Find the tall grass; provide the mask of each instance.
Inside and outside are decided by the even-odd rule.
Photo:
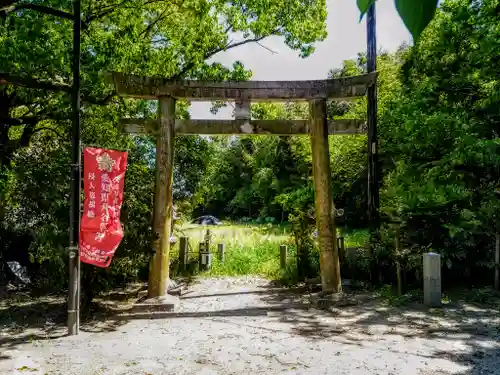
[[[256,275],[274,279],[293,279],[296,272],[295,249],[294,242],[290,227],[285,225],[259,224],[238,224],[233,223],[217,226],[184,225],[177,229],[176,237],[188,237],[190,257],[197,259],[199,243],[204,241],[206,231],[210,229],[210,237],[211,251],[214,255],[211,269],[202,274],[208,276],[223,276]],[[345,233],[346,241],[346,246],[362,246],[366,236],[364,232]],[[287,266],[284,270],[280,269],[280,245],[288,245],[289,253]],[[220,242],[225,244],[225,259],[223,263],[217,259],[217,246]],[[178,246],[174,246],[171,253],[172,258],[178,257]]]
[[[364,229],[358,230],[360,229],[356,230],[352,230],[344,231],[343,236],[344,234],[345,242],[345,247],[365,247],[368,245],[369,237],[369,231]]]

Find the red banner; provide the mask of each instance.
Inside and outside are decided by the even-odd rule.
[[[123,200],[124,179],[127,163],[127,153],[113,150],[107,150],[99,148],[84,148],[84,190],[85,196],[83,214],[80,230],[80,261],[100,267],[108,267],[117,248],[123,237],[123,230],[120,220],[120,211]]]

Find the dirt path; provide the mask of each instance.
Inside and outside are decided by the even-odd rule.
[[[16,337],[32,337],[41,331],[24,331],[13,334],[13,326],[0,327],[0,374],[48,374],[52,375],[143,374],[207,375],[288,374],[389,375],[500,374],[499,316],[497,312],[462,306],[458,309],[443,309],[433,314],[422,308],[400,310],[385,308],[374,301],[356,306],[323,311],[312,309],[299,295],[270,289],[267,281],[253,278],[203,280],[193,285],[183,297],[177,312],[160,314],[152,319],[147,316],[125,316],[82,327],[82,333],[76,337],[63,337],[43,340],[43,335],[30,341],[15,341]],[[64,329],[53,329],[49,335],[56,336],[64,334]]]

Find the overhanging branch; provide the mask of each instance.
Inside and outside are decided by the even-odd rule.
[[[22,117],[20,118],[0,118],[0,123],[5,124],[10,126],[14,126],[29,125],[37,122],[39,120],[38,119],[31,117],[25,118],[27,117]]]
[[[32,135],[41,131],[50,131],[54,133],[57,137],[62,138],[64,137],[55,129],[50,127],[38,127],[40,128],[36,128],[33,132]]]
[[[91,23],[113,13],[117,9],[126,3],[130,1],[131,0],[123,0],[124,1],[104,7],[101,8],[93,13],[88,14],[86,18],[82,21],[82,30],[88,30]]]
[[[233,43],[229,44],[226,46],[222,48],[215,50],[212,56],[216,54],[217,53],[241,46],[250,43],[257,42],[257,43],[270,36],[274,35],[279,31],[277,30],[274,31],[268,34],[258,37],[248,39]]]
[[[0,72],[0,86],[5,85],[11,85],[34,89],[46,90],[47,91],[71,93],[72,87],[71,85],[64,83],[59,83],[41,80],[35,78],[19,76]],[[212,57],[218,53],[250,43],[259,42],[267,37],[274,35],[279,32],[279,28],[269,33],[262,36],[247,39],[237,42],[225,44],[226,45],[207,52],[204,57],[204,61]],[[98,98],[82,91],[81,100],[87,103],[97,105],[106,105],[112,102],[112,101],[117,95],[116,91],[114,91],[102,98]],[[196,61],[191,61],[184,66],[179,72],[171,77],[171,79],[181,79],[190,70],[196,66]],[[31,6],[31,4],[19,4],[14,7],[27,5]]]
[[[72,20],[74,19],[74,16],[70,13],[49,7],[35,4],[31,4],[21,3],[22,4],[17,4],[1,7],[0,11],[5,11],[3,12],[9,13],[20,10],[33,10],[42,13],[52,15],[56,17]]]
[[[22,126],[26,125],[30,126],[35,125],[42,121],[48,120],[57,121],[67,121],[68,117],[58,113],[41,113],[33,116],[11,117],[7,118],[0,118],[0,124],[4,124],[8,126]]]
[[[18,76],[7,73],[0,73],[0,86],[5,85],[12,85],[24,87],[29,88],[60,92],[71,92],[71,85],[66,84],[62,83],[56,83],[48,81],[39,80],[34,78]]]
[[[90,95],[91,94],[82,93],[81,98],[82,101],[90,104],[99,105],[106,105],[111,103],[111,102],[117,95],[116,91],[113,91],[106,96],[102,98],[97,98]]]
[[[229,43],[222,47],[220,47],[206,53],[203,60],[211,59],[210,58],[219,53],[225,51],[247,44],[255,42],[259,42],[266,38],[270,36],[275,35],[279,32],[278,28],[270,33],[257,37],[247,39],[237,42]],[[197,64],[194,62],[190,62],[183,67],[180,72],[170,78],[173,79],[178,79],[183,77],[187,72],[193,68]],[[229,26],[228,30],[231,28]]]
[[[205,55],[205,59],[208,59],[221,52],[247,44],[257,42],[257,43],[270,36],[275,35],[278,33],[279,29],[276,29],[269,33],[261,36],[256,37],[243,40],[238,42],[230,43],[223,47],[220,47],[209,52]]]
[[[0,0],[0,9],[2,9],[10,6],[16,3],[18,1],[16,0]]]
[[[71,93],[72,86],[64,83],[57,83],[39,80],[34,78],[24,77],[13,75],[6,73],[0,73],[0,86],[5,85],[11,85],[34,89],[39,89],[49,91]],[[81,99],[85,102],[90,104],[103,105],[109,104],[116,95],[114,91],[102,98],[96,98],[88,93],[82,92]]]

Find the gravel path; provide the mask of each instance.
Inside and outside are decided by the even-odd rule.
[[[270,289],[267,281],[255,278],[227,278],[202,280],[191,286],[183,296],[179,308],[174,313],[159,313],[153,318],[149,315],[124,316],[83,327],[80,336],[54,338],[49,340],[13,341],[15,335],[6,336],[7,328],[0,329],[0,374],[105,375],[148,374],[154,375],[171,374],[182,375],[193,374],[208,375],[285,374],[392,375],[500,374],[499,313],[465,306],[455,309],[447,308],[433,313],[418,307],[401,310],[381,306],[376,301],[327,311],[313,309],[297,294]],[[18,337],[27,337],[35,332],[18,332]],[[56,328],[50,334],[56,336],[60,333]]]

